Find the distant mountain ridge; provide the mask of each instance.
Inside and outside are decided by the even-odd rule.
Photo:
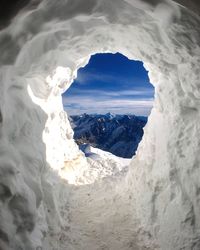
[[[78,145],[89,144],[94,147],[110,152],[115,155],[120,157],[127,158],[131,158],[135,153],[137,149],[138,145],[142,138],[143,134],[143,128],[147,122],[147,117],[142,116],[128,115],[116,115],[109,113],[104,115],[100,114],[91,114],[75,115],[71,116],[71,120],[72,126],[74,130],[74,138]]]

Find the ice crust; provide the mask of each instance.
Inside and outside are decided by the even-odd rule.
[[[49,250],[123,250],[157,249],[168,250],[200,250],[200,245],[200,122],[200,83],[199,78],[200,66],[200,18],[190,10],[171,1],[163,0],[148,1],[130,0],[44,0],[35,8],[27,8],[18,13],[9,26],[0,32],[0,149],[0,249]],[[99,52],[120,52],[129,58],[143,61],[155,90],[155,102],[136,156],[132,160],[129,166],[124,168],[119,163],[117,172],[114,167],[118,159],[106,160],[105,153],[97,152],[101,156],[88,159],[78,148],[73,139],[73,132],[70,126],[67,115],[63,110],[61,95],[69,87],[76,75],[78,67],[86,65],[91,55]]]

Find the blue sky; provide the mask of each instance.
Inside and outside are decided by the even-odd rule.
[[[154,87],[149,83],[148,73],[143,66],[143,62],[130,60],[118,53],[116,54],[109,54],[97,54],[92,56],[88,64],[83,68],[79,69],[77,77],[71,86],[63,95],[63,104],[65,109],[70,115],[86,113],[93,113],[104,114],[109,112],[117,114],[131,114],[148,116],[152,107],[154,95]]]

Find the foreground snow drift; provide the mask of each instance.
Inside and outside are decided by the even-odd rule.
[[[11,249],[80,250],[84,249],[93,250],[107,249],[111,250],[146,249],[179,250],[200,249],[200,181],[200,162],[199,149],[200,141],[199,104],[200,96],[199,79],[200,45],[200,19],[195,14],[169,0],[148,1],[140,0],[65,0],[61,1],[44,0],[38,5],[32,5],[19,13],[8,27],[0,32],[0,89],[0,241],[0,249]],[[155,102],[142,141],[139,146],[137,154],[131,162],[127,170],[113,174],[114,168],[102,160],[87,158],[78,148],[73,139],[73,133],[68,120],[67,114],[63,111],[61,95],[71,84],[79,68],[87,63],[90,56],[97,52],[119,52],[131,59],[142,60],[149,73],[150,81],[155,85]],[[95,161],[95,170],[91,176],[85,173],[90,173]],[[101,171],[107,174],[101,179]]]
[[[95,148],[94,148],[89,145],[85,144],[86,145],[82,145],[82,149],[85,154],[85,155],[90,166],[90,168],[83,172],[81,177],[80,178],[79,182],[80,182],[82,178],[83,184],[84,184],[90,180],[90,183],[96,181],[100,181],[101,179],[109,176],[112,177],[119,174],[123,174],[127,172],[128,165],[130,164],[131,160],[132,159],[126,159],[118,157],[108,152]]]

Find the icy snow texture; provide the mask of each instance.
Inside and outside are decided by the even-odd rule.
[[[107,249],[111,250],[146,249],[179,250],[200,250],[200,156],[199,152],[200,146],[200,84],[199,80],[200,50],[200,18],[188,10],[168,0],[143,1],[139,0],[44,0],[34,9],[21,11],[13,20],[10,26],[0,32],[0,96],[0,137],[0,249],[20,249],[31,250],[35,249],[56,250],[94,250]],[[155,87],[155,103],[142,141],[136,154],[127,171],[120,171],[100,180],[102,174],[89,178],[86,173],[91,171],[91,162],[79,151],[72,138],[72,131],[62,106],[61,93],[69,87],[79,67],[85,65],[91,55],[99,52],[119,52],[131,59],[138,59],[144,62],[151,81]]]

